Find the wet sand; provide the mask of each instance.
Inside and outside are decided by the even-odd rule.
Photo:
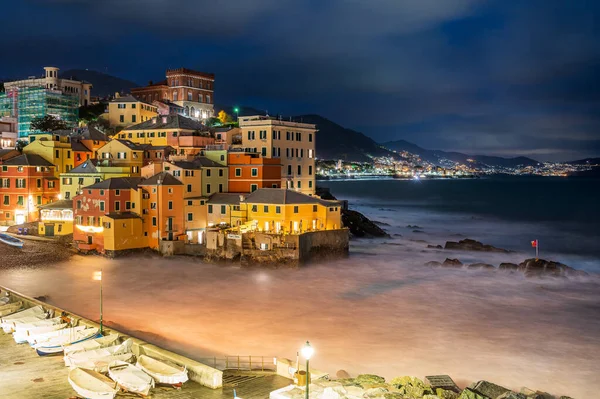
[[[22,249],[10,246],[0,242],[0,269],[19,269],[36,268],[61,262],[68,260],[74,253],[70,245],[61,239],[53,240],[37,239],[34,237],[30,239],[23,238],[24,244]]]

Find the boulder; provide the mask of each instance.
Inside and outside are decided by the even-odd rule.
[[[424,233],[424,231],[420,230],[414,230],[411,232],[416,233]]]
[[[428,246],[427,244],[427,248],[436,249],[442,249],[444,248],[440,245],[433,245],[429,244]]]
[[[423,265],[427,266],[434,267],[439,267],[443,264],[441,262],[435,261],[429,261],[431,262],[427,262]]]
[[[549,261],[542,259],[531,258],[526,260],[518,265],[518,270],[524,273],[526,277],[539,277],[544,276],[561,277],[565,277],[583,275],[587,275],[587,272],[580,271],[558,262]]]
[[[417,225],[407,225],[406,228],[414,229],[418,229],[423,228]]]
[[[425,395],[432,395],[434,394],[433,390],[431,386],[427,385],[421,380],[415,377],[407,376],[397,377],[391,380],[390,384],[398,389],[398,391],[406,396],[413,398],[421,398]]]
[[[383,395],[389,391],[385,388],[381,387],[376,387],[378,388],[374,388],[366,389],[364,394],[363,395],[364,398],[378,398],[383,397]]]
[[[359,385],[370,384],[380,384],[385,383],[385,378],[383,377],[371,374],[360,374],[354,379],[356,383],[361,384]]]
[[[511,391],[508,389],[503,387],[485,380],[482,380],[477,382],[470,385],[469,388],[474,391],[478,393],[488,397],[494,399],[503,394]]]
[[[573,398],[566,396],[562,396],[558,399],[573,399]]]
[[[523,387],[520,393],[526,396],[527,399],[549,399],[553,397],[548,394],[544,394],[543,392],[533,390],[525,387]]]
[[[425,376],[425,383],[431,386],[435,390],[437,395],[441,396],[440,392],[445,390],[449,391],[453,391],[458,394],[461,392],[461,391],[451,377],[447,375],[434,375],[430,376]],[[458,395],[455,396],[458,397]]]
[[[435,391],[438,398],[443,399],[456,399],[459,397],[459,393],[455,392],[454,391],[441,388],[437,388]]]
[[[501,248],[497,248],[490,245],[487,245],[472,239],[464,239],[457,242],[449,241],[445,243],[445,249],[454,250],[473,251],[496,252],[504,253],[508,253],[509,251]]]
[[[495,267],[493,265],[484,263],[474,263],[468,265],[467,268],[472,269],[495,269]]]
[[[390,237],[387,233],[376,224],[359,212],[352,210],[346,210],[342,209],[342,224],[349,229],[351,234],[357,237]]]
[[[402,393],[396,392],[389,392],[384,394],[384,399],[404,399],[405,397]]]
[[[349,373],[344,370],[338,370],[336,373],[336,377],[339,379],[346,379],[351,378],[349,374]]]
[[[465,388],[459,397],[459,399],[494,399],[496,398],[491,398],[487,396],[478,393],[474,391],[469,388]]]
[[[501,395],[497,398],[495,399],[526,399],[528,398],[524,395],[523,394],[510,391]]]
[[[512,263],[502,263],[499,265],[499,269],[504,270],[518,270],[519,265]]]
[[[442,266],[447,267],[454,267],[461,268],[463,265],[464,264],[457,259],[446,258],[442,264]]]

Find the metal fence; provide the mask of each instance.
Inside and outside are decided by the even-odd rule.
[[[255,371],[276,371],[276,357],[260,356],[253,356],[227,355],[223,357],[217,357],[203,358],[199,359],[200,362],[219,370]]]

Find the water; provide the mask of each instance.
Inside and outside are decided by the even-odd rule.
[[[365,372],[391,376],[449,374],[461,385],[484,378],[517,390],[522,386],[583,398],[595,397],[597,390],[594,382],[600,370],[600,269],[593,242],[598,242],[596,209],[581,209],[584,205],[597,203],[597,181],[586,184],[564,180],[531,181],[519,179],[507,182],[490,180],[413,182],[389,181],[363,182],[327,182],[336,196],[350,198],[359,210],[391,226],[385,226],[393,236],[389,239],[352,241],[350,259],[314,265],[297,270],[248,270],[204,264],[187,259],[166,259],[151,257],[110,260],[94,257],[75,257],[67,263],[36,269],[0,271],[0,283],[29,295],[46,295],[52,303],[97,320],[98,316],[98,284],[90,279],[93,271],[104,268],[104,319],[139,336],[195,358],[221,354],[293,357],[307,338],[316,349],[313,365],[332,373],[341,368],[353,374]],[[589,271],[591,276],[568,280],[526,279],[519,274],[486,271],[433,269],[422,266],[426,261],[457,257],[466,263],[480,261],[496,264],[505,261],[518,262],[533,254],[528,242],[537,237],[542,244],[543,255]],[[427,243],[440,244],[447,239],[461,239],[458,234],[521,252],[507,254],[450,253],[426,248]],[[531,198],[546,198],[552,217],[545,218]],[[560,209],[569,208],[572,216],[565,219]],[[420,233],[406,225],[418,224]],[[563,239],[573,244],[560,246]]]

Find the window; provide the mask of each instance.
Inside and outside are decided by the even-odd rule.
[[[312,159],[313,157],[313,152],[315,152],[311,149],[309,149],[308,152],[308,157]]]
[[[189,221],[193,221],[193,213],[188,213],[187,216],[187,220]]]
[[[173,209],[173,203],[172,201],[168,201],[168,209],[171,210]]]
[[[293,210],[295,214],[299,213],[299,208],[298,206],[294,206]]]
[[[300,149],[300,158],[303,158],[304,157],[304,153],[303,149]]]
[[[58,158],[56,159],[60,158],[60,150],[55,150],[55,158]]]
[[[205,205],[205,201],[203,200],[201,200],[200,203],[200,205],[204,206]]]
[[[258,169],[256,168],[252,168],[251,171],[251,176],[255,177],[258,176]]]
[[[289,152],[290,154],[290,149],[288,148],[286,148],[286,157],[288,157],[289,159],[290,155]]]
[[[187,95],[188,101],[192,101],[192,92],[190,91],[188,91]]]
[[[124,109],[126,108],[126,104],[123,104],[119,103],[118,105],[118,109]]]
[[[67,150],[67,158],[70,159],[71,157],[71,151]]]
[[[125,208],[126,210],[130,210],[131,208],[131,203],[130,201],[126,201],[125,204]]]
[[[275,211],[275,213],[280,214],[281,212],[281,208],[280,206],[276,206]]]
[[[16,187],[19,188],[26,188],[26,180],[24,179],[16,179]]]
[[[224,174],[223,169],[219,169],[219,177],[223,177]]]
[[[48,184],[48,188],[55,188],[55,181],[49,181]]]
[[[105,203],[104,201],[100,201],[99,204],[100,211],[105,211]],[[80,201],[77,202],[80,204]]]
[[[211,214],[213,213],[213,205],[209,204],[208,207],[208,213]]]
[[[188,206],[192,206],[193,205],[193,201],[192,200],[188,200],[187,203]]]
[[[312,180],[309,180],[309,188],[312,188],[313,187],[313,183]]]
[[[136,105],[134,102],[131,106],[132,109],[136,109]],[[142,106],[143,108],[143,105]]]
[[[298,132],[296,134],[296,141],[301,141],[301,134],[302,133]]]
[[[119,118],[120,123],[124,123],[124,115],[120,115]]]
[[[298,171],[297,172],[298,176],[300,176],[302,171],[302,166],[300,165],[297,166]]]
[[[258,188],[259,187],[255,184],[251,184],[251,192],[253,192],[257,190]]]
[[[42,186],[42,181],[41,179],[37,179],[36,184],[37,188],[41,188]]]
[[[8,170],[8,166],[4,165],[2,167],[2,171],[5,172],[9,171]]]
[[[103,196],[105,194],[104,190],[100,190],[99,193],[99,195]]]
[[[248,140],[254,140],[255,138],[255,132],[253,131],[248,131]]]
[[[290,176],[292,175],[292,166],[290,165],[288,165],[287,175]]]
[[[23,206],[24,204],[24,197],[22,196],[18,196],[17,206],[18,205]]]
[[[312,171],[313,169],[312,165],[309,165],[308,170],[308,174],[311,175],[312,175]]]
[[[221,205],[220,209],[220,213],[224,215],[226,214],[226,205]]]
[[[278,188],[278,185],[274,183],[273,185],[272,183],[272,188]]]
[[[308,141],[311,142],[313,141],[313,135],[311,132],[308,136]]]
[[[131,121],[132,123],[136,123],[136,115],[132,115],[131,118],[132,120]]]
[[[211,176],[211,171],[210,169],[206,169],[206,176],[209,177]]]
[[[313,205],[313,212],[317,212],[318,210],[318,206],[317,205]]]
[[[222,193],[223,191],[223,184],[219,184],[219,193]]]
[[[207,193],[210,193],[211,189],[211,185],[209,183],[208,185],[207,183],[206,188]]]
[[[266,147],[262,147],[261,152],[261,154],[263,157],[267,155],[267,149]]]
[[[288,132],[290,131],[286,132],[286,140],[290,140],[290,132]]]
[[[115,190],[115,195],[118,196],[120,196],[120,190],[118,189]]]
[[[6,195],[4,195],[4,198],[3,205],[10,205],[10,196]]]
[[[18,172],[23,172],[24,169],[23,166],[18,166],[17,169]]]
[[[2,186],[0,187],[5,188],[10,188],[10,179],[6,178],[3,178],[2,181]]]
[[[168,193],[171,194],[173,193],[173,189],[172,188],[168,188]]]
[[[116,212],[120,211],[120,201],[116,201],[114,205],[115,205],[115,211],[118,211]]]
[[[221,161],[225,161],[225,155],[221,155],[220,158]]]
[[[207,94],[206,97],[206,103],[210,104],[211,102],[211,96]]]
[[[257,205],[253,205],[251,210],[253,211],[251,212],[257,212]]]
[[[77,209],[81,209],[82,204],[81,200],[78,200],[76,204]]]
[[[193,185],[189,184],[187,186],[187,190],[188,194],[190,192],[192,192],[192,186]],[[189,205],[191,205],[190,203]]]
[[[241,171],[242,172],[241,168],[236,168],[235,171],[235,175],[236,177],[240,177],[242,175]]]
[[[156,217],[152,217],[152,224],[153,226],[157,226],[157,219]]]
[[[269,207],[266,205],[264,205],[263,210],[264,213],[268,213],[269,211]]]
[[[301,189],[301,183],[303,182],[299,181],[298,180],[297,187],[299,189]]]

